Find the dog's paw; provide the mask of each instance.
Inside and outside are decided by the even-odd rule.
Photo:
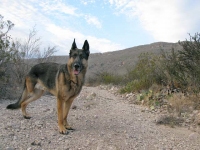
[[[64,127],[68,130],[70,130],[74,131],[75,129],[70,126],[68,126]]]
[[[67,131],[60,131],[59,133],[64,135],[68,135],[70,133]]]
[[[22,116],[26,119],[30,119],[32,117],[28,116]]]
[[[59,127],[59,133],[62,134],[67,135],[69,133],[64,126],[63,127]]]

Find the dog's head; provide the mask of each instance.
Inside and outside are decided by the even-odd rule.
[[[79,74],[82,70],[86,70],[88,65],[88,60],[90,52],[89,49],[89,44],[87,40],[86,39],[83,45],[82,49],[78,49],[76,45],[75,38],[71,48],[69,55],[68,68],[69,66],[72,70],[74,75],[79,75]]]

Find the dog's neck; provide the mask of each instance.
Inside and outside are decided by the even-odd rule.
[[[69,79],[73,84],[78,86],[79,84],[83,84],[86,72],[86,68],[83,69],[78,75],[74,75],[73,70],[72,72],[71,66],[70,68],[67,64],[67,68],[70,76],[70,79]]]

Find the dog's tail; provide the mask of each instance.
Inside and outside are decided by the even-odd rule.
[[[24,93],[25,91],[26,93],[26,86],[24,82],[24,88],[22,94],[19,99],[16,103],[10,104],[5,108],[10,109],[19,109],[21,106],[22,101],[22,97]]]
[[[19,109],[21,106],[19,101],[17,101],[17,102],[13,104],[9,104],[6,108],[9,109]]]

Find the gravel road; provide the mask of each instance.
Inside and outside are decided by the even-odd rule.
[[[63,135],[59,134],[57,125],[56,102],[55,97],[51,96],[45,96],[34,102],[29,105],[27,111],[31,114],[32,118],[29,120],[23,118],[21,114],[21,110],[7,110],[6,106],[14,101],[7,100],[0,100],[0,149],[5,150],[46,150],[50,149],[59,150],[133,150],[200,150],[200,134],[197,132],[193,132],[185,128],[175,127],[174,129],[167,126],[160,125],[156,125],[155,120],[157,114],[146,111],[142,111],[144,108],[140,106],[128,103],[128,101],[124,100],[120,97],[113,94],[108,90],[103,89],[99,87],[84,87],[80,95],[74,102],[69,114],[68,121],[76,130],[72,132],[71,130],[68,135]]]

